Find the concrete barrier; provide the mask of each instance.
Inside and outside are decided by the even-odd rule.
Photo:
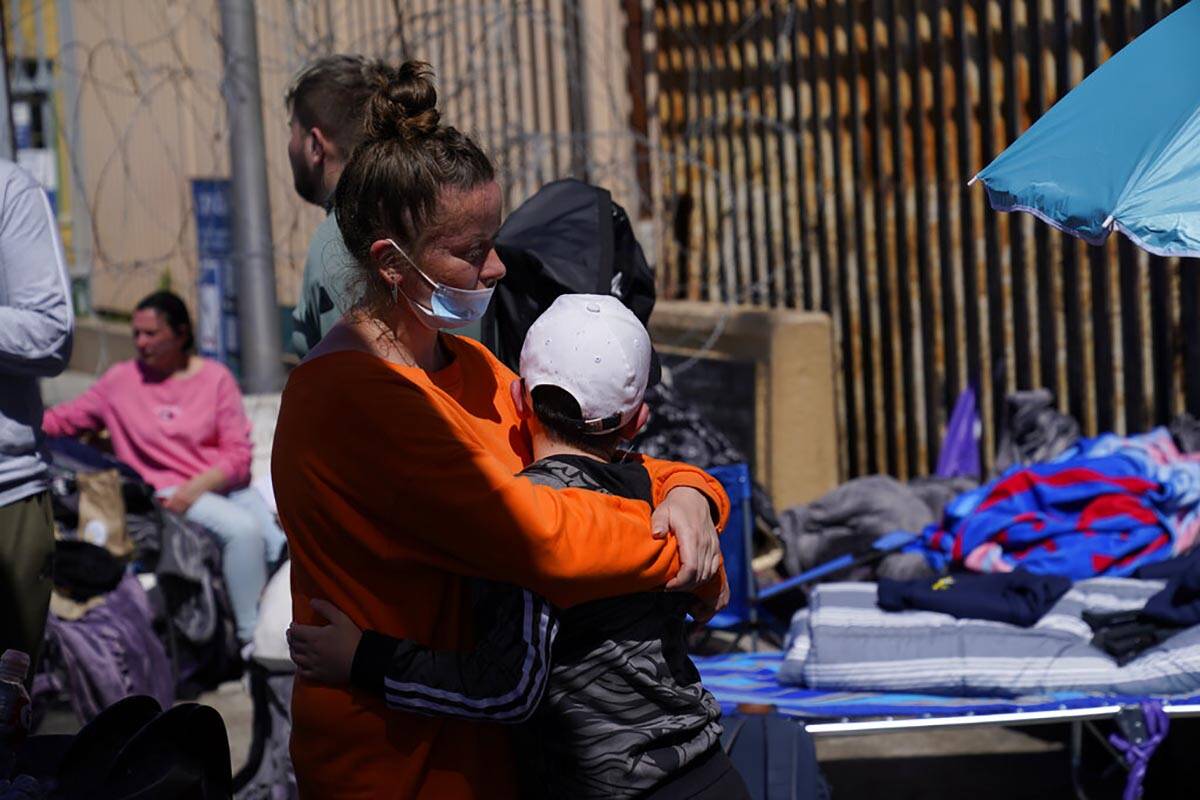
[[[753,363],[755,376],[754,407],[755,463],[751,465],[755,477],[768,488],[778,509],[812,501],[836,486],[839,474],[834,384],[832,329],[829,317],[822,313],[775,310],[684,301],[659,301],[648,326],[657,348],[663,353]]]

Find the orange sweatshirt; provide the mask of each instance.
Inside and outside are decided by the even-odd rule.
[[[360,626],[443,649],[466,649],[472,645],[470,601],[464,576],[479,576],[526,586],[561,606],[659,587],[679,569],[675,538],[652,539],[647,504],[583,490],[552,490],[514,475],[531,461],[528,436],[514,410],[507,388],[515,376],[478,343],[447,335],[455,360],[437,374],[393,365],[364,352],[331,352],[294,369],[283,395],[272,458],[274,490],[291,551],[294,620],[303,624],[318,624],[308,601],[321,597],[340,607]],[[404,714],[386,709],[382,699],[296,679],[293,696],[292,755],[303,798],[502,798],[515,796],[513,757],[505,727]],[[722,526],[728,513],[728,500],[716,480],[696,468],[646,459],[657,504],[675,486],[696,486],[716,503]],[[705,590],[719,590],[722,574]]]

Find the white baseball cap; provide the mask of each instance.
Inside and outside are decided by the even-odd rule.
[[[567,294],[558,297],[528,330],[520,356],[520,374],[530,392],[540,386],[554,386],[569,393],[579,405],[581,410],[580,431],[589,434],[601,434],[618,430],[635,417],[642,403],[648,385],[657,381],[659,367],[647,331],[635,315],[615,297],[610,295]]]

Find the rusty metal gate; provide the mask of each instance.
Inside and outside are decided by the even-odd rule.
[[[986,464],[992,460],[1005,395],[1016,389],[1048,386],[1087,432],[1139,432],[1186,409],[1200,410],[1199,266],[1149,256],[1115,235],[1105,248],[1090,248],[1025,215],[996,214],[968,180],[1088,72],[1179,3],[1123,0],[818,0],[788,3],[753,0],[648,0],[630,13],[630,43],[644,42],[633,62],[644,68],[647,116],[654,151],[653,192],[668,223],[659,258],[662,296],[826,311],[834,322],[843,477],[880,471],[905,476],[931,472],[949,408],[968,383],[979,389]]]

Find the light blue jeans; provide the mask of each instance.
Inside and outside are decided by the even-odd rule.
[[[280,557],[286,538],[260,493],[251,487],[233,492],[227,496],[209,492],[197,499],[184,515],[186,519],[202,525],[214,533],[222,543],[223,572],[239,639],[244,645],[252,639],[257,617],[259,600],[267,578],[267,565]],[[173,490],[169,489],[159,493],[168,497]]]

